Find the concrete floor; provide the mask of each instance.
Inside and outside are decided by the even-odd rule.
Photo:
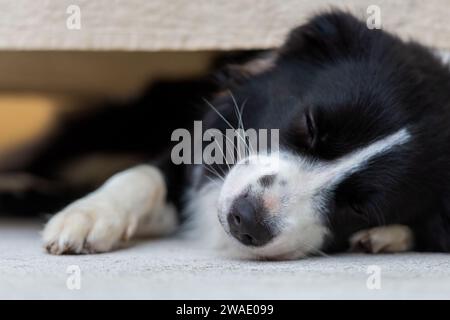
[[[311,258],[298,261],[282,262],[264,262],[231,260],[195,246],[191,243],[177,239],[139,242],[132,243],[128,248],[105,254],[85,256],[50,256],[43,252],[39,237],[40,224],[36,222],[0,220],[0,299],[7,299],[224,299],[437,299],[450,299],[450,254],[420,254],[414,253],[391,255],[344,255]],[[370,289],[367,285],[370,275],[368,271],[380,274],[380,289]],[[76,273],[79,269],[81,273],[79,291],[67,288],[77,284]],[[68,268],[76,274],[68,274]]]

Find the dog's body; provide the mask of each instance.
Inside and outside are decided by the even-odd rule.
[[[229,82],[211,102],[205,101],[211,108],[206,112],[191,113],[182,108],[184,123],[173,123],[170,116],[163,119],[149,119],[148,126],[158,123],[157,128],[168,128],[160,138],[154,130],[146,136],[158,159],[147,165],[137,166],[115,175],[96,191],[68,206],[49,221],[43,234],[46,249],[53,254],[99,252],[111,250],[123,240],[137,234],[154,235],[170,234],[176,230],[180,220],[187,222],[204,243],[219,243],[234,252],[249,257],[276,259],[293,259],[320,252],[339,252],[350,248],[373,252],[394,252],[410,250],[450,251],[450,102],[450,71],[442,62],[426,49],[414,43],[405,43],[381,30],[368,30],[364,24],[348,14],[337,12],[316,16],[309,23],[294,30],[283,47],[243,66],[246,75]],[[175,165],[170,157],[173,144],[162,145],[169,140],[167,134],[178,127],[189,128],[194,120],[202,120],[204,130],[215,128],[224,133],[227,128],[279,129],[279,151],[262,154],[253,151],[237,163],[185,165]]]

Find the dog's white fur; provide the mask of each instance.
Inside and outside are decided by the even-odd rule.
[[[177,220],[175,210],[165,203],[166,193],[166,188],[164,180],[159,170],[151,166],[142,165],[122,172],[109,179],[100,189],[73,203],[57,214],[49,221],[43,232],[44,245],[50,253],[56,254],[71,253],[88,253],[109,251],[116,247],[121,241],[128,239],[135,234],[146,235],[161,235],[169,233],[175,230]]]
[[[218,242],[222,244],[227,243],[242,256],[253,258],[288,259],[296,259],[319,250],[329,233],[323,220],[322,209],[330,192],[344,179],[353,173],[364,168],[371,159],[409,141],[410,135],[406,129],[402,129],[365,147],[336,160],[328,162],[312,161],[287,152],[282,152],[268,155],[261,155],[251,156],[238,162],[227,175],[224,182],[217,181],[206,185],[199,193],[192,195],[191,200],[190,215],[197,219],[196,224],[202,231],[197,233],[203,236],[208,235],[214,237],[204,241],[208,243]],[[251,247],[242,245],[230,235],[227,217],[234,200],[245,192],[250,192],[270,203],[266,222],[274,224],[281,232],[270,242],[263,247]],[[276,181],[267,188],[262,188],[258,183],[258,179],[266,175],[276,175]],[[228,236],[222,231],[217,231],[219,221]],[[219,220],[215,219],[215,215],[219,215]]]
[[[391,225],[387,226],[377,227],[371,229],[359,231],[351,237],[350,240],[351,249],[355,251],[360,251],[362,250],[371,253],[387,253],[402,252],[410,250],[413,247],[414,239],[413,233],[409,227],[401,225]]]
[[[339,159],[329,162],[311,161],[284,151],[275,154],[254,156],[243,160],[232,168],[223,182],[219,180],[206,184],[196,193],[191,192],[189,205],[190,215],[195,217],[194,233],[201,236],[204,242],[224,245],[242,256],[254,258],[289,259],[299,258],[319,250],[329,232],[325,226],[321,210],[327,196],[344,178],[361,169],[374,157],[390,150],[394,147],[405,143],[411,138],[406,128],[402,129],[361,149],[355,151]],[[43,233],[44,244],[49,252],[54,254],[104,252],[114,249],[121,241],[137,234],[152,235],[165,235],[175,230],[177,223],[175,209],[166,203],[166,185],[160,171],[156,167],[142,165],[125,171],[114,176],[96,191],[70,205],[52,218],[46,226]],[[249,187],[254,192],[258,192],[270,205],[268,219],[281,231],[274,239],[262,247],[252,247],[244,246],[230,236],[226,216],[234,199]],[[257,182],[259,177],[275,174],[279,183],[274,183],[268,188],[261,188]]]

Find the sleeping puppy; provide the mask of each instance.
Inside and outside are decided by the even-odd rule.
[[[332,12],[315,16],[307,23],[293,30],[283,46],[241,66],[230,66],[226,73],[227,83],[214,99],[204,101],[207,111],[188,119],[191,124],[196,120],[202,121],[202,130],[214,129],[224,134],[229,129],[277,130],[278,146],[275,150],[252,148],[245,142],[245,155],[234,161],[193,164],[175,164],[173,158],[174,141],[162,140],[168,150],[161,150],[157,160],[130,168],[113,176],[98,189],[67,206],[50,220],[43,231],[44,246],[50,254],[72,254],[105,252],[116,248],[122,241],[138,235],[161,236],[175,233],[182,221],[202,243],[214,243],[232,253],[249,258],[266,259],[294,259],[325,252],[340,252],[350,249],[372,253],[414,250],[449,252],[450,245],[450,72],[442,62],[425,48],[413,42],[404,42],[381,30],[369,30],[364,23],[344,12]],[[145,127],[170,126],[170,117],[164,120],[153,117],[145,120]],[[201,148],[194,148],[192,156],[205,151],[209,144],[202,142]],[[161,142],[161,136],[149,134],[144,139]]]

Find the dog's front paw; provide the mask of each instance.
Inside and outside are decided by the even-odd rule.
[[[116,208],[110,203],[93,198],[86,198],[78,201],[72,204],[57,214],[48,222],[43,231],[43,235],[44,247],[49,253],[58,255],[65,254],[75,254],[96,253],[110,251],[123,239],[127,239],[134,233],[137,223],[129,220],[127,216]]]
[[[351,251],[371,253],[390,253],[407,251],[412,249],[413,243],[413,235],[411,230],[409,227],[402,225],[389,225],[360,231],[354,234],[350,239]]]

